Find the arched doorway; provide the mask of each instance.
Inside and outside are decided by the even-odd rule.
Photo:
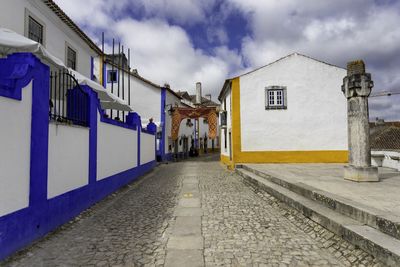
[[[174,142],[178,140],[181,121],[185,119],[196,119],[203,118],[207,119],[208,127],[208,138],[213,141],[217,137],[218,131],[217,125],[218,121],[218,115],[216,107],[201,107],[195,108],[179,107],[175,107],[173,113],[172,118],[172,122],[171,137]],[[195,144],[195,149],[198,150],[198,144]],[[199,136],[196,136],[197,140],[199,140]]]

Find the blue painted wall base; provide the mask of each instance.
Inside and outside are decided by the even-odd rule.
[[[77,216],[80,213],[105,197],[150,171],[156,166],[156,160],[143,165],[112,176],[48,200],[46,205],[39,210],[33,207],[29,207],[7,215],[0,218],[0,260],[1,260],[28,245],[35,240],[41,237]]]
[[[49,67],[32,54],[28,53],[17,53],[0,60],[0,97],[6,97],[19,101],[22,96],[22,89],[33,79],[32,90],[32,120],[31,124],[30,173],[29,203],[28,207],[0,217],[0,260],[7,257],[70,220],[92,205],[123,186],[133,181],[156,166],[155,160],[104,179],[97,181],[97,121],[98,111],[103,114],[96,93],[87,86],[81,86],[82,90],[89,95],[89,102],[87,108],[90,129],[89,136],[89,166],[88,185],[71,191],[51,199],[47,199],[48,142],[49,120],[49,82],[50,78]],[[100,119],[114,125],[140,131],[139,127],[108,119],[102,117]],[[140,154],[140,138],[137,149]]]

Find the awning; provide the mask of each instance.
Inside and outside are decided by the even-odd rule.
[[[82,85],[86,85],[92,88],[97,93],[100,100],[101,105],[103,109],[112,109],[124,111],[133,111],[133,109],[128,105],[127,101],[123,100],[112,94],[108,91],[102,86],[98,83],[69,68],[70,73],[77,79],[78,83]]]
[[[71,69],[67,68],[64,64],[62,60],[54,56],[42,45],[11,30],[4,28],[0,28],[0,54],[9,54],[17,52],[29,52],[34,54],[39,57],[39,58],[57,66],[68,70],[77,80],[79,84],[87,85],[93,89],[97,94],[103,109],[112,109],[124,111],[134,111],[127,103],[127,102],[109,92],[100,84]]]

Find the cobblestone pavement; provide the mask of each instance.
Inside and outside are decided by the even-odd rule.
[[[381,266],[373,257],[310,220],[295,210],[285,205],[267,193],[246,184],[241,177],[234,173],[222,171],[219,166],[208,164],[207,167],[199,165],[196,168],[201,175],[200,184],[204,214],[202,224],[202,231],[204,238],[204,257],[206,266]]]
[[[175,225],[176,218],[174,214],[182,191],[182,184],[190,175],[198,180],[199,195],[203,212],[201,219],[201,232],[204,246],[202,250],[203,261],[197,266],[381,266],[371,256],[338,237],[266,193],[244,183],[241,177],[222,168],[218,162],[211,160],[217,158],[208,156],[196,161],[191,161],[162,165],[144,178],[125,187],[106,199],[83,213],[79,217],[30,247],[14,256],[2,265],[9,266],[163,266],[168,258],[167,244]]]
[[[165,247],[167,240],[165,233],[172,216],[177,200],[177,194],[180,184],[178,172],[172,165],[161,165],[145,178],[124,188],[88,210],[76,220],[63,227],[36,244],[5,263],[5,266],[123,266],[163,265],[165,257]]]

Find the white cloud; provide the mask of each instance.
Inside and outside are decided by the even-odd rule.
[[[248,0],[250,1],[229,0],[248,17],[252,31],[242,41],[242,54],[246,63],[253,68],[268,63],[293,52],[299,52],[327,62],[341,66],[345,66],[347,61],[358,59],[364,59],[367,65],[367,69],[372,73],[375,84],[374,92],[378,92],[384,89],[389,90],[400,89],[400,79],[398,74],[400,70],[400,26],[400,2],[378,5],[372,0],[361,0],[349,1],[345,0],[331,1],[314,1],[310,0],[302,1],[291,0],[267,1]],[[376,116],[400,119],[400,114],[395,115],[395,110],[400,106],[395,103],[398,98],[391,97],[387,100],[392,105],[385,105],[383,109],[380,109],[378,97],[371,100],[371,116]]]
[[[177,89],[194,89],[196,81],[202,81],[205,91],[217,95],[225,79],[232,76],[268,63],[293,52],[299,52],[336,65],[345,66],[347,61],[360,58],[365,60],[368,69],[372,74],[375,84],[374,91],[400,89],[400,27],[400,1],[352,0],[323,1],[307,0],[302,1],[292,0],[266,1],[252,0],[203,0],[152,0],[86,0],[83,8],[80,0],[55,0],[70,16],[91,33],[105,30],[108,38],[119,37],[125,45],[132,48],[133,56],[133,65],[143,75],[149,79],[161,84],[167,82]],[[239,10],[248,22],[249,31],[243,33],[240,51],[231,50],[226,46],[230,37],[227,33],[224,21],[230,14]],[[198,23],[208,26],[207,37],[210,46],[214,45],[212,56],[195,48],[187,32],[180,26],[175,26],[170,24],[191,25]],[[394,102],[399,98],[392,97],[387,100],[392,104],[380,109],[378,98],[371,99],[371,116],[396,117],[395,112],[400,107]],[[144,18],[140,21],[127,17],[128,10],[139,10]],[[218,14],[211,12],[217,3],[223,6]]]
[[[204,91],[215,94],[222,86],[223,81],[228,75],[230,62],[225,61],[222,54],[224,50],[225,55],[237,56],[234,52],[230,51],[226,48],[218,48],[215,56],[205,55],[202,50],[194,49],[189,37],[183,29],[179,27],[169,25],[161,20],[153,20],[139,21],[131,19],[125,19],[120,21],[116,22],[114,29],[116,34],[122,37],[122,42],[131,48],[133,52],[132,58],[133,66],[138,68],[140,74],[155,80],[161,83],[168,82],[173,88],[193,91],[195,87],[195,82],[200,81],[203,83]]]
[[[200,1],[196,0],[163,0],[157,1],[141,0],[137,0],[132,2],[133,7],[144,7],[145,17],[155,17],[164,19],[168,19],[174,22],[179,23],[183,23],[190,24],[200,22],[206,20],[206,12],[210,10],[216,1],[214,0],[204,0]]]
[[[193,93],[196,81],[201,81],[203,85],[203,93],[211,93],[215,99],[225,80],[229,75],[232,68],[241,68],[241,58],[236,51],[231,51],[225,46],[215,48],[212,55],[207,54],[203,51],[195,48],[190,38],[185,30],[179,26],[170,25],[167,20],[189,24],[200,22],[206,20],[206,14],[215,3],[215,0],[199,1],[195,0],[179,1],[181,0],[155,1],[142,0],[134,1],[88,0],[85,4],[87,8],[81,9],[80,0],[73,0],[65,1],[57,0],[56,2],[75,20],[99,43],[100,37],[93,35],[95,31],[103,30],[108,41],[112,38],[120,39],[125,46],[131,48],[132,67],[138,69],[139,73],[148,79],[160,84],[168,83],[176,90],[188,90]],[[140,21],[121,15],[126,8],[141,8],[144,12],[144,19]],[[209,32],[210,37],[218,43],[223,43],[227,41],[227,36],[224,29],[220,28]],[[146,19],[146,17],[157,17],[157,19]],[[113,10],[110,17],[108,10]],[[106,50],[110,51],[108,45]]]

